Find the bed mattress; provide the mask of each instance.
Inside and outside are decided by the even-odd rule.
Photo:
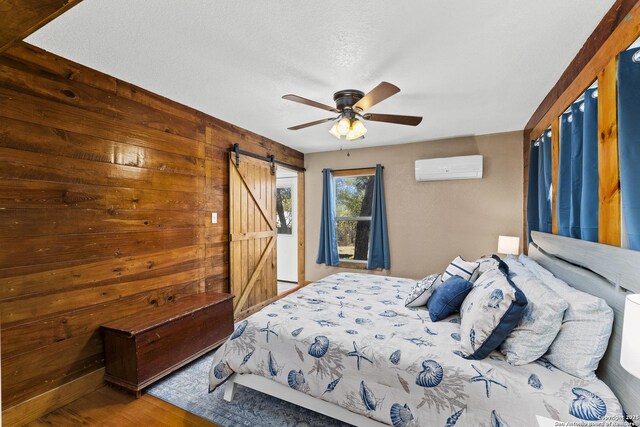
[[[524,366],[511,366],[497,350],[484,360],[465,360],[460,350],[459,319],[457,315],[436,323],[431,322],[426,308],[408,308],[403,305],[416,280],[352,273],[340,273],[329,276],[275,302],[236,325],[234,333],[215,354],[209,377],[212,390],[234,373],[250,373],[265,377],[299,391],[346,408],[351,411],[393,426],[537,426],[536,415],[561,421],[574,422],[621,419],[623,410],[611,390],[600,380],[584,381],[559,370],[543,359]]]

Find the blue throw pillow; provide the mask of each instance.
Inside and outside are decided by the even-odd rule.
[[[431,320],[434,322],[441,320],[458,311],[464,300],[473,287],[472,283],[458,276],[452,276],[438,287],[427,302],[427,306]]]

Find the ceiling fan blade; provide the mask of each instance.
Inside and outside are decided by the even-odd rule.
[[[297,125],[298,126],[289,127],[288,130],[297,130],[316,125],[328,122],[336,119],[334,118],[325,118],[327,119],[323,119],[303,124]]]
[[[418,116],[390,115],[392,114],[376,114],[368,113],[361,116],[366,120],[399,124],[405,125],[416,126],[421,123],[423,118]]]
[[[336,108],[311,100],[292,94],[284,95],[284,96],[281,98],[295,102],[322,109],[328,111],[339,113],[339,112]]]
[[[401,90],[396,86],[387,82],[383,81],[377,86],[368,93],[355,104],[353,106],[354,109],[358,109],[360,111],[364,111],[369,109],[375,105],[397,93]]]

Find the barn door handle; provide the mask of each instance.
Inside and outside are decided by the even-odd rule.
[[[268,158],[271,163],[271,175],[275,175],[276,173],[276,168],[274,155],[269,155]]]
[[[239,167],[240,163],[240,153],[239,144],[237,143],[234,144],[234,148],[236,163],[236,167]]]

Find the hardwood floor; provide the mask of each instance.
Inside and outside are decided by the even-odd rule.
[[[290,282],[278,281],[277,284],[277,290],[278,296],[280,296],[285,293],[293,289],[298,287],[298,283]]]
[[[105,386],[28,424],[29,427],[44,426],[115,426],[119,427],[134,426],[162,426],[213,427],[217,425],[147,394],[138,399],[130,395],[108,386]]]

